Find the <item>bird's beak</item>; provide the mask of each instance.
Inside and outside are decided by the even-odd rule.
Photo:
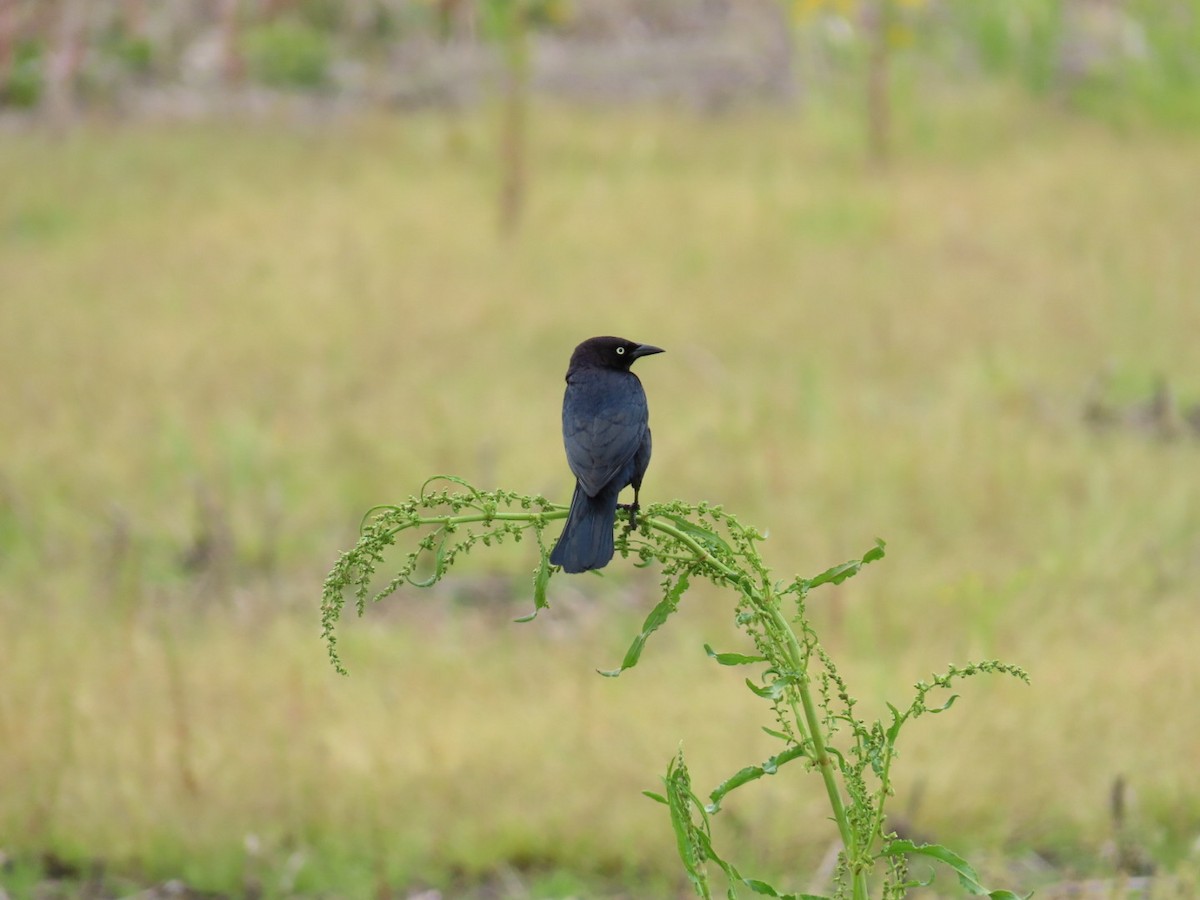
[[[632,360],[646,356],[665,352],[662,348],[653,345],[645,344],[640,344],[632,351]]]

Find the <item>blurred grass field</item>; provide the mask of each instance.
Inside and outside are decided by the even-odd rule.
[[[529,547],[474,554],[446,591],[401,594],[341,631],[348,680],[331,671],[316,633],[321,579],[369,506],[406,497],[434,472],[566,500],[571,486],[558,432],[563,370],[577,340],[613,332],[668,348],[638,367],[649,396],[656,446],[644,496],[718,502],[771,532],[764,552],[782,577],[814,573],[888,539],[889,558],[848,584],[812,595],[813,617],[871,715],[947,662],[995,656],[1028,668],[1033,684],[973,681],[952,711],[911,727],[897,764],[897,808],[916,831],[982,857],[1013,886],[1113,871],[1109,789],[1118,775],[1132,787],[1128,832],[1164,872],[1195,873],[1199,828],[1200,440],[1120,426],[1100,434],[1082,421],[1089,386],[1105,371],[1113,404],[1134,405],[1165,377],[1183,404],[1200,402],[1199,140],[1188,134],[1106,128],[994,94],[911,120],[889,173],[866,172],[849,112],[817,110],[803,118],[755,111],[709,120],[660,113],[536,111],[529,218],[516,241],[495,238],[493,124],[486,116],[366,118],[328,129],[224,125],[87,127],[60,139],[11,132],[0,141],[0,305],[0,846],[9,896],[31,892],[52,859],[84,881],[97,871],[118,886],[171,878],[227,894],[365,896],[435,884],[457,897],[486,880],[502,896],[685,896],[667,816],[645,798],[682,740],[701,789],[772,753],[765,708],[700,649],[733,644],[729,597],[697,588],[633,671],[614,681],[594,674],[616,663],[655,597],[655,576],[617,562],[604,579],[555,577],[550,613],[527,625]],[[718,818],[719,839],[749,871],[792,872],[800,889],[834,837],[815,779],[793,771],[746,789]],[[1013,868],[1033,850],[1051,872]]]

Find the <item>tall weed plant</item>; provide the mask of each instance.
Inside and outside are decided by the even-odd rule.
[[[949,692],[965,677],[996,672],[1028,681],[1022,668],[996,660],[969,662],[916,682],[908,702],[888,705],[887,719],[868,721],[856,712],[857,701],[806,614],[808,593],[823,585],[842,583],[885,555],[881,540],[861,556],[808,578],[775,579],[758,549],[765,536],[719,506],[675,501],[647,506],[634,529],[617,524],[616,553],[640,567],[658,567],[663,597],[646,617],[618,668],[599,673],[613,678],[636,666],[651,636],[669,620],[693,583],[702,578],[730,592],[734,622],[753,641],[754,653],[721,652],[706,643],[703,650],[718,665],[755,671],[745,682],[749,693],[770,708],[765,732],[780,743],[778,753],[739,769],[702,797],[693,786],[682,750],[668,763],[662,790],[646,794],[667,807],[684,870],[699,897],[714,896],[713,875],[721,872],[729,899],[745,888],[761,896],[802,900],[822,895],[785,892],[744,872],[718,853],[710,824],[735,789],[789,768],[820,778],[841,847],[830,887],[834,898],[898,898],[933,879],[913,877],[909,863],[915,856],[950,867],[967,893],[1006,900],[1016,894],[984,887],[971,864],[947,847],[901,839],[888,827],[886,809],[893,792],[892,770],[902,729],[915,719],[949,710],[959,696]],[[321,629],[332,665],[345,674],[335,632],[349,594],[360,617],[370,600],[381,600],[404,586],[428,587],[439,581],[460,558],[478,547],[532,539],[539,551],[532,581],[533,611],[518,621],[532,621],[548,604],[548,586],[557,568],[550,566],[546,527],[567,516],[567,507],[539,497],[500,490],[482,492],[456,476],[434,476],[407,502],[369,510],[356,545],[340,557],[324,584]],[[380,570],[401,538],[409,547],[386,582],[379,586]]]

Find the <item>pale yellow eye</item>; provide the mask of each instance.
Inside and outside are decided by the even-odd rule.
[[[617,347],[615,352],[619,355],[624,355],[626,351],[624,347]]]

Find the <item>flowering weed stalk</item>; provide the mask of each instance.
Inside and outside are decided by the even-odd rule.
[[[735,623],[753,640],[755,654],[718,652],[705,643],[704,650],[718,665],[756,669],[756,677],[745,679],[748,690],[770,706],[770,724],[762,730],[779,741],[779,751],[766,760],[740,769],[702,798],[695,792],[681,751],[668,765],[663,791],[646,794],[667,806],[684,868],[699,897],[712,898],[711,868],[725,875],[726,896],[734,899],[741,888],[762,896],[803,900],[817,895],[783,892],[761,880],[749,877],[719,855],[712,841],[710,821],[734,789],[800,761],[793,769],[815,773],[822,783],[842,847],[832,884],[833,898],[902,898],[910,888],[929,883],[909,877],[908,862],[916,855],[953,869],[965,893],[1005,900],[1017,897],[1011,891],[986,889],[969,863],[943,846],[898,839],[887,827],[886,804],[893,793],[892,766],[901,729],[917,717],[948,711],[959,695],[943,693],[962,679],[982,673],[1005,673],[1027,682],[1024,670],[994,659],[967,663],[916,683],[907,707],[888,704],[889,718],[868,722],[855,714],[856,701],[808,619],[805,600],[814,588],[843,582],[885,555],[885,544],[879,540],[864,555],[808,578],[776,581],[757,550],[764,536],[719,506],[673,502],[645,506],[633,531],[618,517],[616,553],[642,567],[658,566],[663,597],[651,610],[618,667],[600,674],[614,678],[637,664],[650,636],[667,622],[696,578],[733,592]],[[533,612],[517,621],[531,621],[547,604],[547,586],[556,569],[550,565],[546,526],[567,516],[567,506],[510,491],[481,491],[456,476],[434,476],[407,502],[369,510],[354,548],[342,554],[325,581],[322,606],[322,633],[333,666],[346,673],[337,649],[336,626],[350,594],[361,617],[369,598],[378,601],[404,586],[428,587],[442,578],[459,557],[482,545],[533,538],[539,552],[532,578]],[[409,548],[386,584],[373,590],[380,567],[401,539]]]

